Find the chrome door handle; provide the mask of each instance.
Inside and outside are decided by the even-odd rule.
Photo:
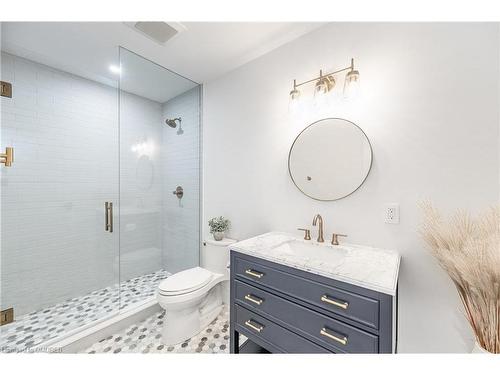
[[[107,231],[111,233],[113,232],[113,203],[111,202],[105,202],[105,231]]]
[[[261,325],[255,322],[250,319],[250,320],[245,321],[245,325],[251,328],[259,333],[264,329],[264,326]]]
[[[320,334],[333,340],[343,345],[347,345],[348,340],[347,337],[343,336],[340,337],[335,334],[332,332],[328,332],[327,328],[322,328],[320,332]]]
[[[255,303],[257,305],[261,305],[263,302],[263,300],[250,294],[246,294],[244,298],[249,301]]]
[[[244,272],[249,275],[250,275],[259,279],[263,277],[264,275],[265,274],[251,269],[248,269]]]
[[[324,295],[321,297],[321,301],[324,302],[328,303],[341,308],[343,309],[347,309],[349,305],[349,303],[345,301],[338,301],[330,298],[326,295]]]

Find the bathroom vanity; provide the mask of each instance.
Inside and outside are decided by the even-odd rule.
[[[231,291],[230,309],[231,353],[392,353],[396,352],[397,332],[397,284],[400,256],[394,251],[351,245],[333,245],[303,240],[285,233],[271,232],[231,245]],[[245,335],[247,339],[243,344],[240,335]]]

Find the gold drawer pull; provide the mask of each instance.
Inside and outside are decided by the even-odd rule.
[[[256,323],[251,320],[247,320],[245,323],[245,325],[260,333],[263,330],[264,326],[260,325],[256,325],[259,323]]]
[[[246,294],[244,298],[247,300],[252,302],[258,305],[261,305],[263,301],[263,300],[250,294]]]
[[[250,275],[259,279],[263,277],[264,275],[265,274],[249,269],[248,269],[244,272],[249,275]]]
[[[349,302],[341,302],[334,300],[330,298],[326,295],[324,295],[321,297],[321,301],[334,305],[343,309],[347,309],[349,304],[347,303]]]
[[[320,332],[320,334],[329,338],[343,345],[346,345],[347,343],[347,337],[338,337],[333,334],[329,333],[326,328],[322,328]]]

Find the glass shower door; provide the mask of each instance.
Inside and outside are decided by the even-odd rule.
[[[119,218],[116,211],[119,196],[118,95],[116,79],[111,76],[105,84],[16,55],[17,48],[12,41],[19,30],[36,35],[37,25],[18,23],[2,23],[3,50],[1,56],[1,80],[12,84],[12,96],[1,96],[0,153],[9,146],[15,150],[12,165],[0,164],[1,220],[0,309],[13,313],[14,321],[0,326],[0,346],[3,351],[24,351],[50,339],[63,336],[69,332],[118,311],[119,307]],[[116,51],[108,54],[117,61]],[[49,23],[45,27],[58,27]],[[109,61],[103,61],[106,67]]]
[[[142,57],[124,48],[120,48],[120,220],[120,254],[121,306],[125,307],[150,300],[154,298],[159,282],[170,274],[199,265],[200,243],[199,231],[200,205],[199,174],[199,135],[200,85]]]

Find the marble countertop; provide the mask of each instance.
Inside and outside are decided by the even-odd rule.
[[[400,262],[400,256],[396,251],[342,243],[336,247],[327,242],[320,244],[313,240],[307,241],[287,233],[275,232],[270,232],[229,245],[230,250],[250,255],[295,268],[390,295],[395,296]]]

